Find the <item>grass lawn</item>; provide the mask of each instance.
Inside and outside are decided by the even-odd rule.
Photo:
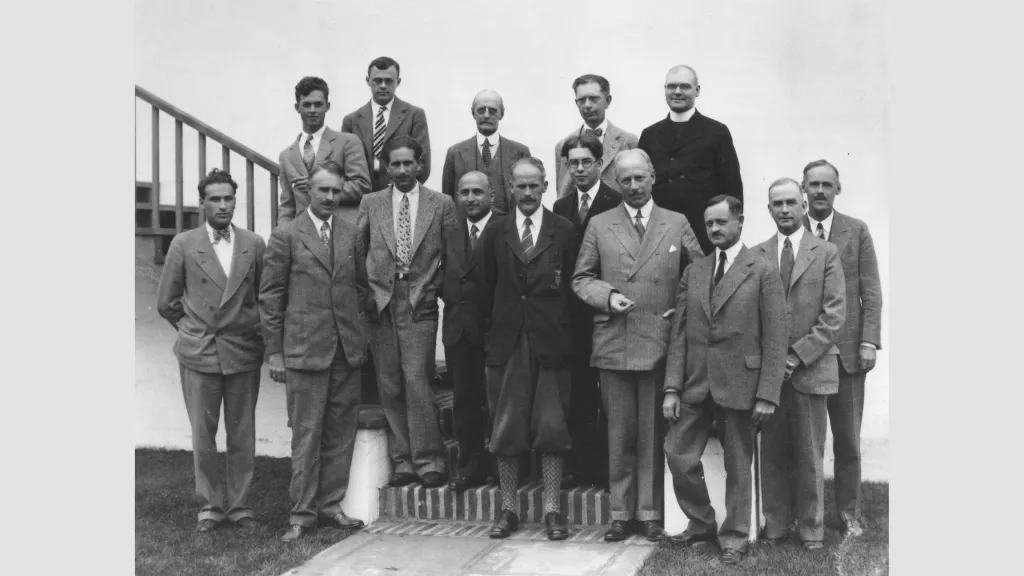
[[[278,576],[295,567],[347,536],[349,531],[332,528],[321,528],[294,544],[288,545],[278,540],[288,526],[290,459],[256,457],[255,475],[249,500],[262,526],[257,533],[245,534],[229,526],[220,528],[210,535],[200,535],[194,531],[199,507],[193,502],[194,482],[191,452],[147,449],[138,449],[135,456],[136,478],[136,574],[140,576],[159,575],[249,575]]]
[[[787,542],[780,545],[770,545],[759,542],[750,547],[750,553],[738,568],[726,568],[717,561],[718,549],[716,545],[701,543],[689,548],[669,542],[659,544],[637,572],[635,576],[667,576],[724,574],[795,575],[842,575],[846,576],[887,575],[889,558],[888,483],[865,482],[862,486],[862,504],[864,535],[846,540],[839,531],[839,521],[834,509],[834,494],[831,480],[826,480],[825,485],[825,534],[824,547],[820,550],[808,552],[797,542]]]

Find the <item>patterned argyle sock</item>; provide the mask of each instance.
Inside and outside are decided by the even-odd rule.
[[[498,456],[497,460],[499,479],[499,484],[502,494],[502,509],[517,512],[516,499],[516,491],[518,487],[519,467],[518,457],[512,457]]]
[[[563,456],[559,453],[547,453],[541,455],[541,462],[544,490],[544,513],[555,512],[560,512],[559,499],[563,465]]]

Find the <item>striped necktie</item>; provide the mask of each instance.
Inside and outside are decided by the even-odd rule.
[[[642,240],[645,233],[645,227],[641,219],[641,211],[638,209],[636,213],[634,224],[636,230]]]
[[[311,142],[313,138],[313,134],[309,134],[304,145],[303,152],[303,161],[307,169],[307,172],[311,172],[315,161],[315,152],[313,149]]]
[[[532,223],[530,218],[526,218],[523,225],[524,229],[522,240],[522,246],[524,255],[528,255],[534,246],[531,229],[531,225]]]
[[[589,195],[587,192],[582,194],[580,209],[579,210],[579,219],[581,223],[586,221],[586,218],[590,208]]]
[[[385,106],[380,106],[375,121],[373,141],[373,155],[378,161],[380,160],[386,126],[384,116]]]
[[[817,227],[817,235],[820,239],[825,240],[827,240],[824,231],[822,222],[818,222]]]

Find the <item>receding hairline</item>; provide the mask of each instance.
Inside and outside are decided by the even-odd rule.
[[[499,105],[500,109],[504,109],[503,99],[500,94],[496,91],[492,89],[486,89],[477,93],[474,97],[472,101],[471,106],[474,110],[476,108],[478,100],[483,96],[492,96],[497,98]]]
[[[797,194],[802,197],[803,192],[801,184],[794,179],[787,177],[783,177],[775,180],[769,185],[768,189],[769,199],[771,191],[781,186],[788,184],[792,184],[796,189]]]
[[[680,71],[685,70],[689,71],[692,75],[694,79],[694,85],[699,85],[699,78],[697,73],[695,69],[690,66],[683,64],[677,65],[670,68],[666,74],[666,77],[672,74]]]
[[[457,184],[457,189],[463,189],[463,183],[468,179],[477,178],[482,180],[484,189],[489,190],[491,189],[490,179],[487,174],[479,171],[470,171],[463,175],[459,180]]]

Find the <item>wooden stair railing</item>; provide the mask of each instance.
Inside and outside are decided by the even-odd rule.
[[[230,153],[234,152],[246,160],[246,196],[247,228],[252,231],[255,225],[255,195],[254,170],[256,165],[269,172],[270,188],[270,219],[272,227],[276,225],[278,210],[278,176],[280,169],[278,164],[139,86],[135,85],[135,96],[152,105],[152,190],[151,194],[152,228],[136,227],[136,234],[171,235],[182,232],[184,228],[183,147],[183,125],[188,125],[198,131],[198,170],[200,180],[206,176],[206,146],[208,137],[222,146],[222,169],[230,172]],[[164,229],[159,227],[160,155],[160,112],[175,118],[175,229]],[[199,222],[203,222],[204,212],[199,209]]]

